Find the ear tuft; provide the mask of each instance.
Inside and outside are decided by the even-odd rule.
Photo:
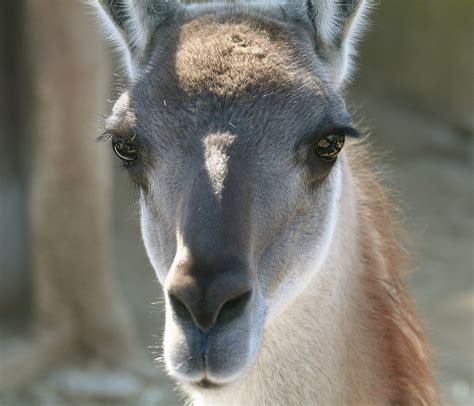
[[[137,76],[140,66],[143,62],[144,54],[153,34],[157,27],[173,17],[177,9],[177,3],[173,0],[92,0],[92,3],[98,11],[102,26],[105,28],[106,35],[111,42],[119,49],[125,60],[129,76],[132,79]]]
[[[343,11],[341,18],[345,21],[341,35],[338,37],[341,50],[341,66],[338,81],[338,83],[342,83],[346,79],[350,77],[353,70],[354,65],[353,61],[357,53],[356,47],[367,27],[368,23],[368,16],[370,12],[371,3],[367,0],[354,0],[350,1],[346,1],[346,6]]]
[[[352,70],[352,61],[356,53],[355,47],[366,25],[370,4],[370,0],[303,0],[306,15],[314,30],[319,51],[321,52],[323,57],[330,63],[334,85],[340,87],[349,76]],[[296,6],[292,4],[293,9]]]

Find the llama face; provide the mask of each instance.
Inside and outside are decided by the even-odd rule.
[[[337,136],[351,134],[350,119],[339,97],[333,93],[317,73],[321,67],[316,58],[306,58],[312,46],[302,32],[294,32],[249,18],[220,19],[206,17],[184,24],[178,32],[161,34],[169,40],[156,49],[145,74],[119,102],[112,117],[116,140],[129,139],[138,158],[128,169],[141,190],[142,230],[147,251],[165,291],[166,304],[165,356],[169,372],[179,379],[195,383],[225,384],[234,380],[250,365],[257,353],[263,328],[305,285],[324,261],[331,239],[336,217],[341,174],[339,157],[321,157],[322,145]]]
[[[140,191],[142,233],[149,258],[163,287],[166,301],[165,358],[169,373],[180,381],[197,388],[217,388],[233,383],[243,376],[258,355],[261,338],[267,324],[275,318],[321,269],[330,246],[337,217],[344,158],[342,150],[344,138],[356,134],[350,126],[350,118],[337,91],[344,65],[335,70],[331,62],[343,41],[319,54],[314,51],[317,44],[308,25],[289,24],[281,8],[279,18],[269,19],[247,15],[220,13],[176,17],[173,24],[158,26],[150,35],[148,47],[140,48],[130,69],[133,76],[129,90],[118,101],[108,122],[108,128],[116,153],[123,160]],[[132,60],[137,44],[130,47]]]

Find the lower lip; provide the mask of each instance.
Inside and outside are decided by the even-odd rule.
[[[201,380],[201,381],[193,383],[193,385],[198,387],[202,389],[214,389],[222,387],[222,385],[212,382],[207,379],[206,379]]]

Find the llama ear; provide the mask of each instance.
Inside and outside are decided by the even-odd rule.
[[[330,63],[334,83],[337,87],[341,86],[346,78],[350,76],[351,70],[352,60],[355,54],[355,46],[365,26],[369,7],[370,0],[288,0],[289,10],[297,17],[309,22],[315,33],[317,49],[323,58]]]
[[[145,51],[155,29],[160,25],[165,23],[174,16],[178,7],[176,1],[172,0],[92,0],[92,4],[96,7],[107,34],[112,42],[117,45],[125,59],[127,66],[130,79],[136,76],[144,57]]]

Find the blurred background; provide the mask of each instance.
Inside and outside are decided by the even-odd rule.
[[[121,88],[118,64],[99,35],[92,10],[78,0],[1,0],[0,5],[0,405],[183,405],[163,371],[160,359],[163,318],[160,288],[146,257],[140,238],[133,186],[116,160],[111,159],[110,146],[94,142],[101,129],[101,120]],[[474,195],[473,191],[474,11],[473,0],[384,0],[374,10],[371,27],[361,47],[357,74],[346,94],[351,108],[370,130],[373,147],[383,155],[380,166],[386,185],[397,191],[402,221],[410,236],[413,259],[407,281],[434,347],[437,377],[448,405],[474,405]]]

